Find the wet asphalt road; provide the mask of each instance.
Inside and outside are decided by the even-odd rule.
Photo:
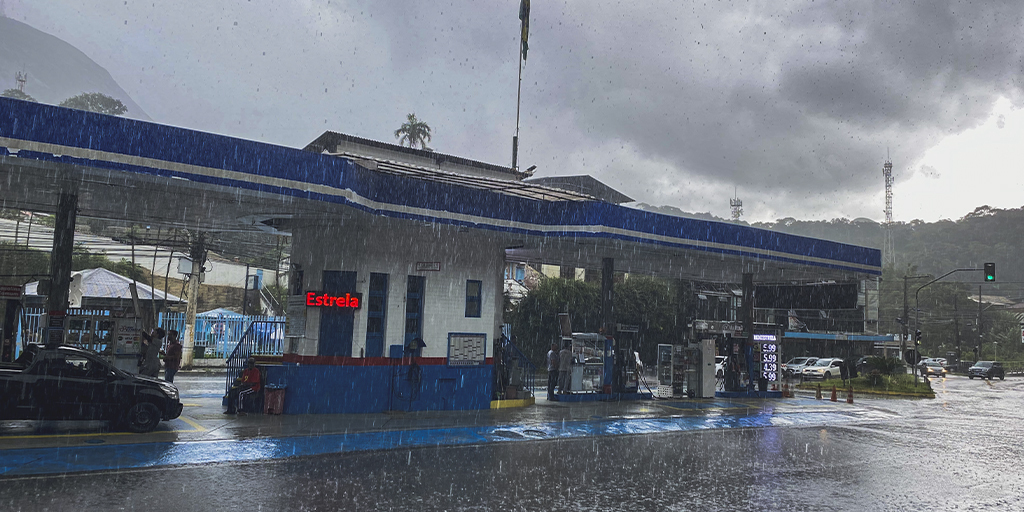
[[[0,510],[136,510],[149,512],[203,510],[717,510],[1024,510],[1024,412],[1024,378],[990,382],[953,377],[933,383],[939,395],[935,400],[858,399],[857,406],[886,414],[869,415],[863,420],[832,425],[711,430],[634,436],[617,436],[342,454],[254,463],[233,463],[133,471],[0,480]]]

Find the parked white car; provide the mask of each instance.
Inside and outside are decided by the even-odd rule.
[[[816,357],[796,357],[781,365],[783,375],[787,377],[799,376],[804,368],[815,363],[819,359]]]
[[[817,360],[813,365],[806,367],[802,370],[802,377],[806,379],[817,379],[828,380],[832,378],[841,378],[841,367],[843,360],[839,358],[823,358]]]

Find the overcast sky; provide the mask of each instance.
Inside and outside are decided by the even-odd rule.
[[[888,151],[896,175],[894,219],[957,219],[981,205],[1012,209],[1024,205],[1024,110],[1024,2],[1000,1],[652,1],[636,2],[535,0],[532,5],[529,56],[523,71],[520,165],[538,165],[537,176],[590,174],[642,202],[728,217],[734,190],[744,202],[746,220],[857,218],[883,219],[884,185],[881,170]],[[5,0],[6,14],[73,44],[105,68],[155,121],[301,148],[327,129],[389,142],[410,111],[432,126],[436,151],[509,166],[515,124],[519,26],[519,0],[445,2],[313,0],[226,0],[195,2],[100,0]]]

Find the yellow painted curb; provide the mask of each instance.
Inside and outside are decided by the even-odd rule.
[[[854,392],[856,393],[872,395],[895,396],[900,397],[925,398],[935,398],[935,393],[896,392],[854,388]],[[806,386],[802,384],[797,384],[797,389],[808,391],[814,391],[815,387]],[[848,388],[843,388],[837,387],[837,392],[845,392]]]
[[[535,398],[533,397],[524,399],[508,400],[495,400],[491,401],[490,408],[495,409],[516,408],[529,406],[535,404]]]

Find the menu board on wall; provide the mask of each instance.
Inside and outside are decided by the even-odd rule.
[[[474,366],[486,364],[486,334],[480,333],[449,333],[448,362],[449,366]]]
[[[289,295],[288,298],[287,308],[286,337],[301,337],[305,336],[306,305],[306,295]]]

